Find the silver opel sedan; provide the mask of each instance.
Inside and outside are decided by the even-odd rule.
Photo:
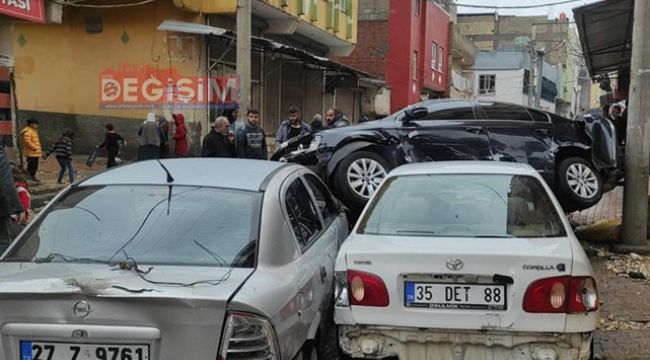
[[[217,159],[176,159],[141,162],[109,170],[70,187],[57,196],[7,250],[0,261],[0,358],[7,360],[115,360],[313,359],[318,356],[319,337],[324,335],[324,324],[330,317],[333,282],[333,264],[340,245],[348,233],[347,221],[340,205],[319,178],[302,166],[255,160]]]

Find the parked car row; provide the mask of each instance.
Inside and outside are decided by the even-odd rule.
[[[588,359],[598,318],[598,296],[591,266],[543,176],[527,165],[490,162],[433,162],[400,166],[385,176],[350,234],[343,206],[318,176],[301,165],[241,159],[177,159],[144,162],[118,167],[77,183],[60,193],[21,234],[0,259],[0,358],[20,360],[93,360],[318,359],[330,348],[340,349],[341,357],[365,358],[439,359]],[[329,344],[328,325],[334,320],[338,329],[337,344]]]
[[[444,99],[427,101],[413,105],[381,120],[358,125],[326,130],[293,139],[280,147],[273,156],[274,160],[300,163],[311,168],[325,180],[339,198],[350,208],[358,213],[374,193],[389,171],[402,164],[417,162],[455,160],[490,160],[527,163],[537,170],[558,196],[566,212],[585,209],[595,205],[606,191],[612,190],[623,176],[622,165],[617,153],[615,129],[604,120],[598,122],[599,130],[594,139],[591,124],[587,132],[584,121],[572,121],[553,114],[518,105],[498,102]]]

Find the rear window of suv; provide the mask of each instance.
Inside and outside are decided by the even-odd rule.
[[[566,236],[566,232],[560,216],[543,186],[537,179],[531,176],[510,175],[444,174],[432,174],[430,175],[411,175],[394,177],[387,180],[371,203],[359,226],[358,233],[376,235],[452,237],[514,237],[529,238]]]

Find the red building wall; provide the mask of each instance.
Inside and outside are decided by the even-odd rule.
[[[409,105],[420,101],[422,92],[429,92],[434,91],[441,97],[447,94],[449,31],[450,18],[443,9],[431,1],[423,0],[390,0],[390,12],[388,30],[388,37],[389,49],[386,60],[386,77],[388,85],[391,89],[391,113]],[[431,70],[431,47],[432,41],[443,48],[443,56],[442,71]],[[413,58],[417,51],[417,66],[414,66]],[[416,12],[416,4],[420,4],[419,12]]]

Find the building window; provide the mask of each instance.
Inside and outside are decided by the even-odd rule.
[[[347,14],[351,14],[351,1],[353,0],[341,0],[340,2],[340,6],[342,11]]]
[[[479,78],[479,94],[488,95],[493,95],[496,93],[495,86],[496,75],[492,74],[490,75],[480,75]]]
[[[416,15],[420,15],[421,9],[421,0],[415,0],[415,13]]]
[[[418,62],[418,51],[413,51],[412,63],[413,77],[414,80],[417,80],[418,66],[417,68]]]
[[[432,43],[431,50],[431,69],[434,70],[436,69],[437,47],[435,43]]]
[[[444,51],[442,47],[438,47],[438,71],[442,72],[443,70]]]

